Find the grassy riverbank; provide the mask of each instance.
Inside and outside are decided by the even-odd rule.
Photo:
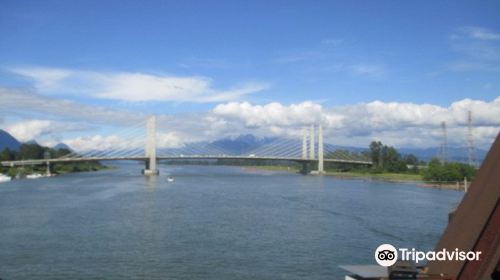
[[[420,174],[392,173],[381,173],[359,172],[351,171],[347,172],[331,171],[326,171],[325,175],[340,177],[345,178],[362,178],[383,180],[390,181],[402,181],[419,182],[423,182],[422,176]],[[246,168],[273,171],[289,171],[296,172],[300,171],[300,168],[296,166],[251,166]]]
[[[428,182],[424,180],[421,174],[401,173],[390,173],[386,172],[382,173],[374,173],[358,171],[354,171],[342,172],[329,170],[323,175],[347,179],[377,180],[396,183],[396,182],[403,183],[414,183],[421,187],[462,190],[464,187],[462,183],[458,185],[454,182]],[[299,172],[300,168],[296,166],[250,166],[249,169],[273,171]]]
[[[419,174],[397,173],[380,173],[358,172],[345,172],[331,171],[327,171],[326,174],[327,175],[346,178],[364,178],[380,180],[388,181],[405,182],[423,182],[423,177]]]
[[[297,172],[300,171],[300,168],[296,166],[270,166],[267,165],[263,166],[245,166],[245,168],[249,169],[258,170],[277,171]]]

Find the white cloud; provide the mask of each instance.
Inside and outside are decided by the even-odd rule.
[[[217,105],[212,111],[218,116],[231,119],[238,119],[244,122],[246,126],[257,126],[278,125],[280,126],[303,125],[319,121],[320,120],[322,111],[321,105],[308,101],[302,103],[285,106],[279,103],[275,102],[264,105],[253,105],[247,102],[233,102]]]
[[[411,146],[418,147],[438,147],[442,139],[441,122],[447,123],[450,146],[464,146],[466,142],[467,124],[467,111],[471,110],[473,114],[474,136],[478,147],[488,148],[500,129],[500,97],[490,101],[465,99],[454,102],[447,106],[424,104],[376,101],[333,108],[326,108],[320,104],[310,101],[287,105],[276,102],[265,104],[253,104],[246,102],[230,102],[218,105],[208,112],[188,113],[172,115],[162,114],[157,115],[158,139],[158,147],[179,147],[188,142],[208,141],[250,133],[260,137],[269,137],[282,136],[300,138],[303,128],[313,124],[323,123],[326,141],[333,144],[366,147],[371,140],[378,139],[385,143],[399,147]],[[65,142],[75,149],[82,150],[94,147],[114,147],[125,144],[128,139],[116,134],[114,139],[109,133],[117,132],[146,120],[146,114],[89,106],[74,102],[55,99],[21,91],[0,89],[0,118],[6,119],[1,126],[22,141],[35,139],[43,143],[52,143]],[[25,119],[13,123],[11,118],[13,110],[31,112],[26,115],[18,114],[16,119]],[[139,124],[138,131],[144,133],[143,127]]]
[[[33,119],[29,120],[25,120],[12,123],[8,124],[3,127],[6,131],[18,140],[24,142],[31,140],[35,140],[42,136],[54,133],[59,133],[81,129],[81,127],[73,123],[69,123],[46,120]]]
[[[483,62],[473,61],[458,61],[450,63],[447,66],[448,69],[454,72],[459,72],[480,71],[496,72],[500,71],[500,66]]]
[[[452,49],[458,55],[456,60],[448,63],[448,68],[452,71],[490,71],[495,72],[500,71],[500,67],[498,63],[500,60],[500,34],[480,27],[463,27],[456,30],[450,37],[450,44]]]
[[[115,135],[106,136],[98,135],[94,135],[92,136],[85,136],[68,139],[63,140],[63,142],[73,149],[77,151],[102,150],[107,150],[120,149],[145,147],[142,145],[143,141],[130,141],[130,139],[124,139]]]
[[[168,101],[191,102],[215,102],[237,100],[243,96],[265,90],[269,88],[269,83],[248,83],[225,90],[214,89],[210,78],[198,76],[182,76],[124,72],[108,72],[86,71],[38,67],[19,67],[10,69],[13,72],[33,80],[36,88],[41,94],[65,94],[82,95],[105,99],[135,102],[140,101]]]
[[[52,97],[43,96],[29,91],[4,88],[0,88],[0,117],[19,115],[23,116],[28,113],[32,113],[58,118],[63,118],[67,121],[85,121],[97,124],[107,124],[124,125],[137,123],[146,119],[147,115],[143,113],[137,112],[132,113],[127,111],[101,106],[93,106],[66,100],[57,99]]]
[[[255,105],[245,102],[233,102],[216,106],[213,111],[214,115],[225,120],[236,121],[254,129],[263,135],[272,136],[294,135],[299,136],[302,128],[313,123],[322,123],[325,130],[325,137],[332,143],[336,144],[365,146],[374,139],[379,139],[391,145],[406,146],[429,147],[436,146],[441,140],[441,122],[445,121],[448,127],[449,141],[451,145],[463,145],[465,140],[467,125],[467,113],[470,109],[473,113],[474,130],[478,145],[484,147],[490,144],[500,129],[500,97],[490,102],[466,99],[452,103],[448,108],[430,104],[405,103],[376,101],[324,110],[321,105],[310,102],[306,102],[285,106],[279,103],[272,103],[265,105]]]
[[[62,142],[68,145],[74,150],[78,152],[99,151],[106,151],[109,153],[114,153],[117,155],[139,155],[144,153],[145,139],[140,136],[132,137],[125,137],[119,134],[107,135],[99,135],[90,135],[63,139]],[[156,140],[157,148],[176,148],[181,147],[185,144],[176,132],[158,132]],[[55,142],[48,141],[50,142],[43,142],[44,145],[52,146],[56,144]]]
[[[45,120],[32,120],[28,121],[20,122],[12,124],[5,127],[5,130],[13,136],[20,141],[26,141],[31,140],[45,132],[50,128],[52,122]]]
[[[482,40],[500,40],[500,35],[499,33],[495,33],[484,28],[474,26],[470,26],[468,27],[464,27],[460,30],[472,38]]]
[[[174,132],[169,132],[165,133],[160,131],[157,135],[156,141],[158,149],[159,148],[177,148],[182,146],[185,144],[182,140],[178,133]]]
[[[351,66],[351,69],[354,74],[363,75],[373,77],[380,77],[384,76],[386,72],[384,68],[380,66],[376,65],[366,64],[359,64]]]
[[[37,87],[41,90],[45,91],[49,91],[57,87],[58,84],[65,79],[70,77],[73,73],[72,71],[65,69],[47,68],[35,67],[30,68],[16,68],[12,69],[13,72],[20,75],[36,79],[37,81]]]

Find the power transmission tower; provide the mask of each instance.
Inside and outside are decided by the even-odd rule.
[[[468,161],[469,165],[474,166],[475,166],[475,151],[473,135],[472,120],[472,113],[469,109],[468,114],[468,129],[467,133],[468,149]]]
[[[441,147],[441,155],[440,155],[442,164],[447,162],[448,151],[447,134],[446,122],[444,120],[441,124],[443,137],[443,141]]]

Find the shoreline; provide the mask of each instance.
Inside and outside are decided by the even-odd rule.
[[[419,174],[410,174],[388,173],[373,174],[367,173],[326,171],[323,175],[344,179],[358,179],[374,181],[379,181],[391,183],[405,183],[414,184],[420,187],[427,188],[441,189],[463,191],[464,189],[463,182],[459,182],[458,189],[456,181],[455,183],[448,182],[444,183],[436,182],[427,182],[423,180]],[[279,171],[292,172],[299,172],[300,169],[296,167],[282,166],[245,166],[244,169],[255,170]]]
[[[48,175],[43,171],[45,170],[31,170],[27,172],[20,172],[16,172],[16,176],[9,175],[7,171],[7,173],[0,172],[3,175],[11,178],[11,180],[28,179],[35,179],[33,178],[27,178],[27,176],[32,175],[39,175],[41,176],[36,178],[43,178],[61,175],[74,173],[91,172],[96,172],[106,170],[115,169],[116,167],[115,166],[107,165],[98,165],[86,170],[85,169],[73,170],[68,170],[60,169],[62,170],[57,170]],[[22,174],[20,175],[20,179],[17,174]],[[19,171],[19,169],[16,169],[16,171]]]
[[[442,189],[462,191],[464,190],[464,186],[459,184],[458,190],[456,183],[445,183],[427,182],[422,179],[397,179],[388,177],[380,176],[373,176],[372,174],[368,174],[364,173],[344,175],[334,172],[327,172],[323,175],[331,176],[343,179],[361,179],[369,181],[379,181],[391,183],[403,183],[414,184],[420,187],[427,188]]]

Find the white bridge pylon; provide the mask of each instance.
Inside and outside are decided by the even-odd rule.
[[[146,175],[155,175],[159,174],[159,170],[157,168],[156,145],[156,116],[152,116],[147,120],[146,137],[145,155],[147,159],[148,157],[146,164],[146,168],[142,171]]]
[[[315,145],[316,139],[315,134],[315,125],[310,125],[309,133],[307,128],[303,130],[302,149],[302,159],[307,160],[305,159],[316,160],[316,152]],[[324,150],[323,137],[323,133],[322,124],[318,125],[317,156],[318,164],[316,173],[323,174],[324,172]],[[308,150],[309,147],[309,152]]]

